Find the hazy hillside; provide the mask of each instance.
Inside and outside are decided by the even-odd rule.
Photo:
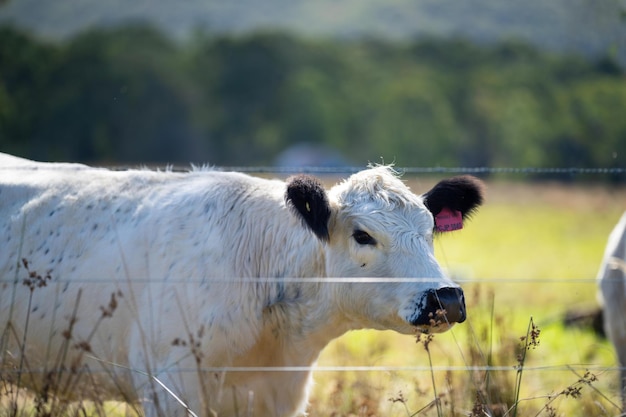
[[[113,25],[137,20],[148,21],[179,37],[187,35],[195,28],[219,32],[237,32],[269,28],[295,31],[303,34],[348,37],[366,35],[374,35],[395,38],[410,38],[421,35],[440,36],[461,36],[481,42],[492,42],[515,37],[555,51],[581,53],[595,57],[614,53],[622,63],[626,63],[626,0],[529,0],[522,2],[495,0],[391,0],[387,1],[367,0],[322,0],[313,2],[301,0],[231,0],[227,1],[201,0],[172,1],[166,0],[56,0],[52,1],[30,0],[7,0],[0,8],[0,22],[12,22],[18,26],[28,28],[43,36],[61,38],[88,28]]]

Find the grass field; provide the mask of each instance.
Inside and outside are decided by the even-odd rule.
[[[613,351],[607,340],[598,337],[588,328],[564,327],[562,318],[571,309],[591,309],[597,306],[595,280],[608,235],[626,208],[626,191],[596,186],[567,186],[556,184],[524,184],[491,182],[488,186],[486,203],[463,231],[440,236],[435,245],[437,257],[452,276],[464,283],[469,319],[448,333],[436,335],[425,350],[424,342],[387,332],[363,331],[351,333],[335,341],[323,353],[318,364],[324,370],[316,373],[316,385],[312,399],[311,416],[394,416],[483,415],[487,408],[492,415],[523,416],[612,416],[619,415],[616,371],[602,369],[617,366]],[[526,336],[531,318],[540,331],[536,346],[528,348],[522,362],[518,356],[524,344],[519,338]],[[376,367],[371,371],[353,370],[335,372],[330,368],[355,365]],[[429,181],[409,181],[415,192],[429,188]],[[436,392],[440,399],[439,408],[434,401]],[[513,407],[516,399],[521,400],[517,409]],[[486,366],[497,366],[487,373]]]
[[[595,278],[609,233],[626,207],[626,190],[595,186],[566,186],[555,184],[523,184],[508,182],[488,182],[486,203],[462,231],[440,236],[434,245],[439,262],[464,286],[468,308],[468,320],[450,331],[431,338],[403,336],[390,332],[360,331],[345,335],[328,346],[319,359],[309,413],[311,417],[334,416],[619,416],[616,371],[604,369],[616,366],[612,347],[588,328],[564,327],[562,320],[565,312],[574,309],[590,309],[597,306]],[[80,409],[67,415],[127,415],[122,403],[106,403],[106,410],[86,411]],[[430,188],[434,181],[406,178],[414,191],[421,192]],[[0,417],[11,414],[0,405]],[[535,324],[539,331],[529,332]]]

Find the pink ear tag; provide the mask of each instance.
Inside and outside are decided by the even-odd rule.
[[[462,215],[460,211],[452,210],[446,207],[441,210],[440,213],[435,216],[436,231],[441,232],[446,232],[463,229]]]

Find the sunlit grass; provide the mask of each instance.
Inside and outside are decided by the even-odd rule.
[[[137,413],[129,406],[126,403],[118,401],[106,401],[97,403],[92,401],[77,401],[67,405],[60,416],[48,409],[44,408],[38,410],[35,405],[34,397],[25,390],[20,390],[17,399],[17,407],[11,407],[9,399],[14,400],[12,393],[16,388],[0,384],[0,389],[2,393],[0,396],[0,417],[20,417],[41,416],[45,417],[78,416],[137,417]]]

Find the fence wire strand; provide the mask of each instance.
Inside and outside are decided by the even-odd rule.
[[[438,166],[434,167],[394,167],[399,173],[414,174],[472,174],[476,175],[507,174],[540,175],[579,175],[583,174],[590,175],[616,175],[626,173],[626,167],[598,167],[594,168],[572,167],[445,167]],[[212,169],[224,171],[235,171],[251,173],[267,173],[290,174],[298,173],[339,174],[353,174],[366,168],[353,166],[339,167],[309,166],[301,167],[252,166],[228,166],[220,167],[216,166]],[[179,170],[178,166],[175,170]]]
[[[377,365],[379,366],[286,366],[264,367],[260,366],[238,367],[192,367],[186,368],[172,367],[150,370],[156,375],[174,372],[179,373],[190,373],[205,372],[209,373],[222,372],[317,372],[321,373],[328,372],[353,372],[357,373],[372,372],[449,372],[516,372],[521,368],[517,365],[501,366],[487,365],[443,365],[391,366]],[[591,364],[570,364],[560,365],[523,366],[524,372],[571,372],[572,370],[602,372],[608,372],[625,370],[626,367]],[[16,374],[20,372],[31,374],[45,374],[55,370],[48,368],[26,370],[8,369],[0,371],[0,374]],[[71,370],[72,374],[87,373],[91,374],[102,373],[109,374],[108,370],[90,369],[82,368]],[[145,371],[130,368],[110,362],[105,363],[110,366],[122,368],[134,372],[144,373]],[[98,357],[86,356],[90,359],[102,362]],[[60,368],[58,372],[68,372],[66,368]]]
[[[58,283],[121,284],[156,284],[160,285],[183,284],[193,285],[204,284],[237,283],[248,283],[252,284],[267,283],[280,283],[284,284],[295,283],[315,284],[316,283],[349,284],[353,283],[368,284],[391,283],[439,283],[443,278],[388,278],[384,277],[368,278],[355,277],[351,278],[325,277],[303,278],[275,278],[271,277],[245,278],[212,277],[208,278],[169,278],[165,280],[153,278],[121,278],[123,279],[91,277],[87,278],[54,278],[51,284]],[[585,278],[458,278],[453,276],[449,279],[460,284],[543,284],[547,283],[566,284],[597,284],[597,277]],[[12,284],[21,283],[22,280],[0,278],[0,284]]]
[[[619,175],[626,174],[626,167],[487,167],[448,167],[438,166],[422,167],[412,166],[404,167],[394,166],[395,170],[402,174],[428,175],[437,174],[462,174],[485,175],[510,174],[521,175],[555,175],[564,176],[593,175]],[[206,164],[202,165],[171,165],[144,164],[135,166],[127,165],[100,166],[111,170],[120,171],[142,169],[175,172],[183,172],[209,170],[214,171],[231,171],[247,173],[270,174],[282,174],[287,175],[300,173],[317,174],[342,174],[347,175],[355,173],[367,168],[367,166],[223,166]],[[89,166],[78,164],[59,163],[47,165],[44,169],[49,170],[73,169],[78,170],[91,168]],[[35,170],[42,169],[42,166],[27,164],[7,166],[0,166],[0,170]]]

